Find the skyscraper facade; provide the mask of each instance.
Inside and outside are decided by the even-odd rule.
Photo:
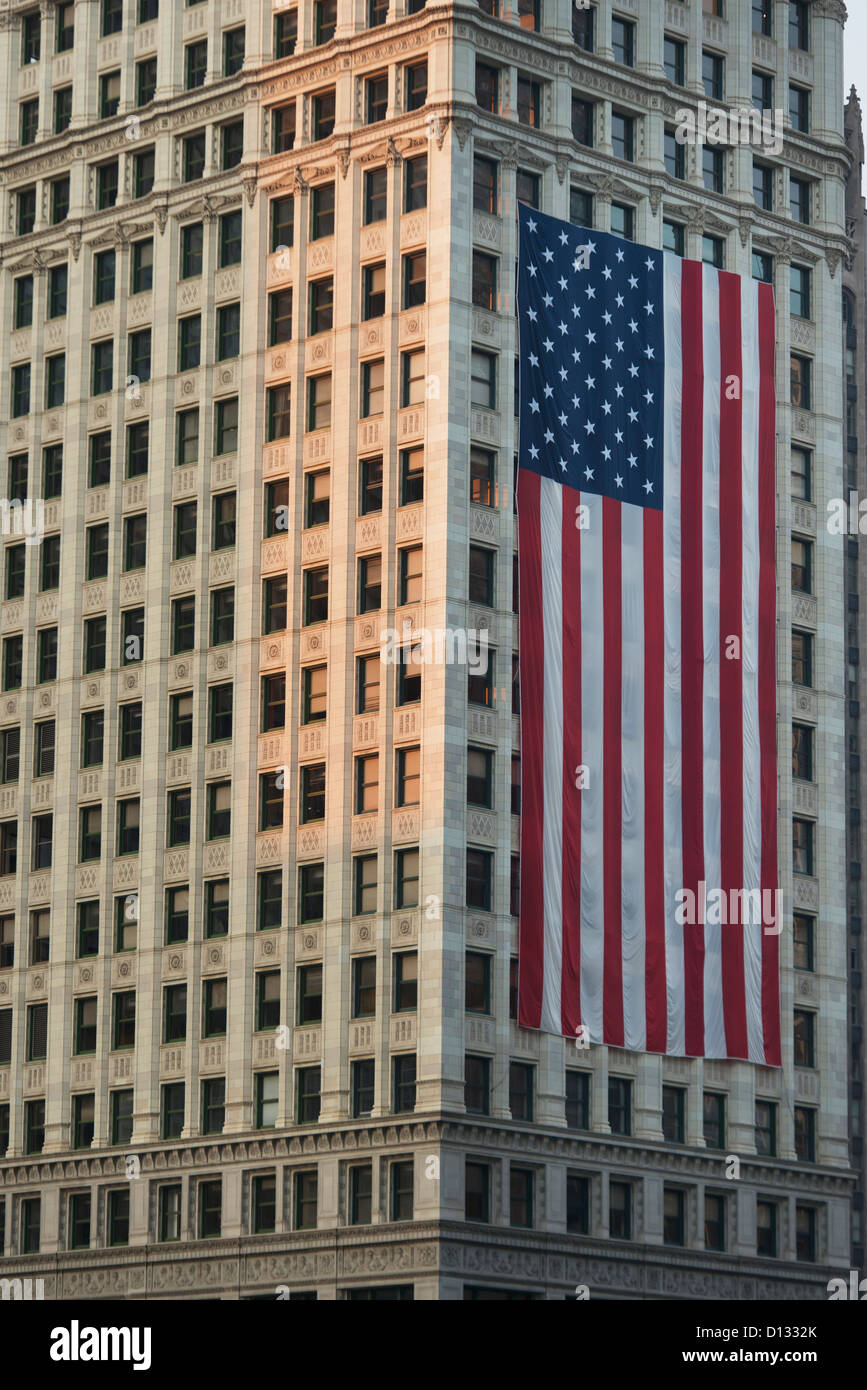
[[[842,69],[844,6],[837,0],[631,0],[438,3],[325,0],[270,7],[257,0],[48,0],[37,7],[12,0],[0,10],[3,212],[1,413],[6,474],[0,669],[0,1243],[4,1276],[45,1276],[47,1297],[393,1299],[592,1298],[818,1298],[850,1258],[852,1176],[848,1132],[844,539],[824,526],[824,499],[841,488],[841,289],[846,242]],[[636,1054],[533,1033],[516,1025],[520,764],[514,497],[516,202],[774,284],[777,304],[777,450],[782,1069]],[[724,143],[680,138],[714,109],[732,116]]]

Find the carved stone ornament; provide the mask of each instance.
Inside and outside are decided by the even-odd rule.
[[[164,233],[168,218],[168,204],[164,204],[155,206],[154,213],[154,218],[161,237]]]
[[[309,187],[306,181],[300,171],[296,169],[294,175],[294,180],[291,185],[291,191],[295,197],[300,197],[307,193]]]
[[[749,244],[752,224],[749,218],[744,217],[739,220],[738,228],[742,247],[746,249]]]
[[[251,173],[242,178],[242,184],[246,198],[248,207],[252,208],[254,203],[258,187],[258,181],[256,173]]]
[[[348,148],[336,151],[336,155],[338,167],[342,180],[346,178],[350,166],[351,160]]]
[[[390,135],[387,140],[387,146],[386,161],[387,167],[392,168],[401,164],[401,156],[393,140]]]
[[[464,119],[457,119],[452,122],[454,133],[458,141],[460,150],[463,151],[467,140],[473,128],[472,122]]]

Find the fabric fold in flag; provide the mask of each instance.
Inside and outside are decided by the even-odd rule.
[[[519,1022],[524,1026],[632,1050],[780,1065],[779,933],[782,927],[777,856],[774,300],[770,286],[606,234],[582,229],[519,204],[518,298],[520,415],[518,485],[522,785]]]

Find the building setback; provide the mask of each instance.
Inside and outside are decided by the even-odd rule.
[[[818,1298],[850,1261],[849,1081],[842,1059],[847,1023],[845,541],[821,517],[841,483],[841,290],[847,253],[842,78],[843,6],[839,1],[605,0],[581,10],[562,0],[446,4],[332,0],[271,8],[256,1],[91,0],[30,6],[13,0],[1,13],[3,230],[0,406],[8,475],[0,638],[0,1205],[4,1276],[41,1277],[54,1298],[569,1298],[580,1283],[596,1298]],[[587,1049],[516,1026],[519,788],[513,507],[516,200],[566,219],[773,282],[777,297],[780,864],[786,914],[782,940],[783,1069]],[[674,130],[699,104],[783,112],[783,148],[679,144]],[[383,632],[486,633],[490,661],[380,662]],[[43,525],[41,545],[14,533],[17,497]]]

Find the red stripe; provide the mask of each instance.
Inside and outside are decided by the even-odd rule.
[[[605,497],[602,506],[602,565],[604,600],[603,670],[603,859],[604,938],[603,993],[603,1033],[606,1044],[624,1046],[621,870],[622,850],[622,600],[621,503]]]
[[[645,944],[646,1042],[647,1051],[665,1053],[667,1044],[667,1009],[665,933],[664,852],[664,649],[663,514],[661,510],[646,508],[644,512],[644,730]]]
[[[758,287],[760,385],[758,466],[759,584],[758,653],[758,689],[761,779],[762,888],[776,890],[778,884],[777,839],[776,631],[775,514],[775,318],[772,287],[761,283]],[[762,933],[762,1010],[765,1059],[767,1065],[781,1066],[779,956],[779,936]]]
[[[702,264],[683,260],[681,310],[683,381],[681,466],[681,647],[682,753],[682,828],[683,888],[697,895],[699,882],[704,878],[703,809],[703,694],[704,648],[702,601],[702,494],[704,377],[702,323]],[[704,926],[684,926],[684,982],[685,1050],[688,1055],[701,1056],[704,1052]]]
[[[540,514],[540,476],[522,468],[518,475],[518,532],[519,536],[520,634],[519,670],[521,699],[521,773],[522,777],[520,930],[519,937],[519,1023],[525,1027],[540,1028],[543,990],[544,924],[543,856],[544,789],[543,772],[544,638],[542,588]]]
[[[742,325],[740,276],[719,272],[720,365],[720,463],[719,486],[720,567],[719,580],[720,608],[720,856],[722,889],[726,892],[743,889],[743,701],[742,660],[743,520],[742,415]],[[745,989],[743,923],[721,926],[721,954],[724,1024],[728,1057],[749,1058]]]
[[[582,761],[581,716],[580,571],[580,492],[564,486],[561,543],[562,567],[563,757],[562,821],[562,951],[561,1016],[563,1036],[574,1037],[580,1024],[580,888],[581,866],[581,791],[576,785],[577,770]]]

